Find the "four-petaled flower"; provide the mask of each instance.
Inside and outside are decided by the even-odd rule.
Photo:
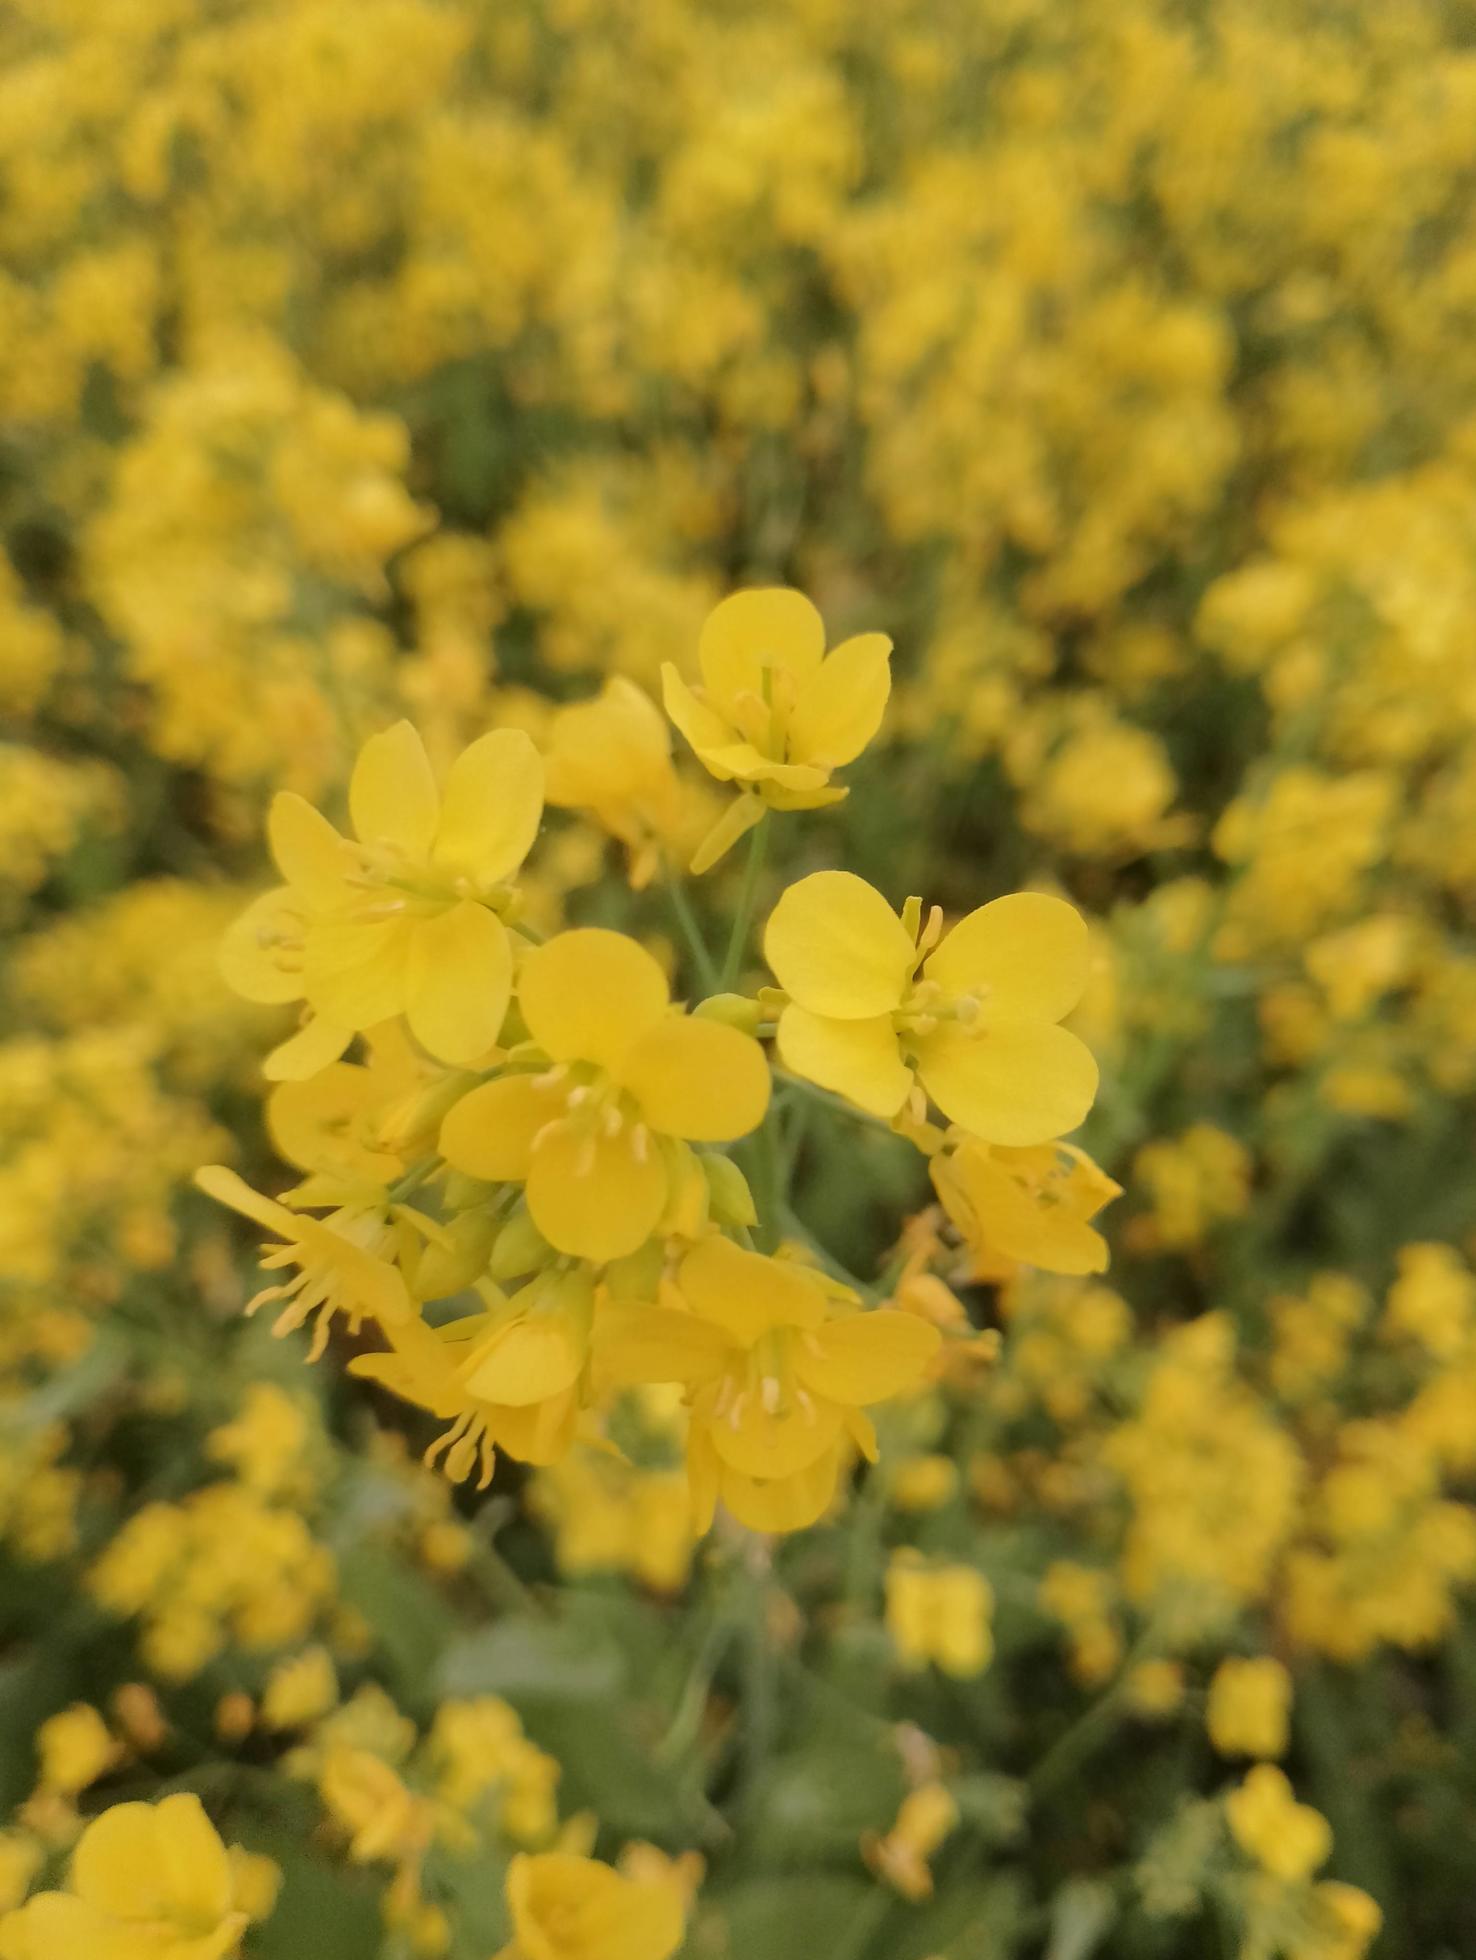
[[[271,1003],[305,999],[315,1018],[271,1058],[269,1075],[309,1075],[342,1053],[353,1033],[403,1013],[416,1039],[436,1058],[459,1065],[476,1060],[495,1044],[511,997],[515,959],[503,915],[516,908],[511,881],[533,843],[543,810],[543,762],[527,734],[514,728],[493,730],[470,745],[452,766],[442,794],[418,733],[404,721],[366,742],[352,774],[348,801],[357,842],[346,839],[315,808],[293,792],[280,792],[270,809],[269,834],[273,855],[286,884],[258,898],[228,936],[221,962],[228,982],[246,997]]]
[[[784,892],[764,932],[766,958],[788,996],[776,1028],[780,1056],[789,1069],[882,1118],[895,1118],[921,1086],[949,1119],[990,1143],[1023,1147],[1051,1140],[1082,1122],[1097,1089],[1097,1068],[1086,1045],[1057,1023],[1078,1003],[1087,977],[1087,930],[1081,916],[1065,901],[1028,891],[999,898],[968,914],[944,936],[937,907],[923,926],[920,900],[911,900],[900,919],[877,890],[851,873],[823,870],[800,880]]]
[[[890,638],[877,632],[853,636],[827,654],[822,616],[804,595],[781,587],[737,592],[721,602],[706,620],[699,642],[700,691],[688,686],[669,662],[661,670],[666,711],[711,776],[741,785],[743,792],[696,851],[692,871],[706,871],[768,808],[806,810],[841,800],[848,792],[829,783],[831,772],[859,755],[879,729],[890,690]]]
[[[562,1253],[597,1261],[616,1259],[637,1250],[656,1230],[679,1187],[677,1142],[723,1142],[745,1135],[763,1121],[771,1083],[763,1050],[753,1038],[715,1020],[672,1010],[666,979],[654,958],[634,941],[602,928],[581,928],[559,934],[527,955],[519,974],[518,999],[524,1021],[545,1065],[533,1071],[505,1074],[474,1089],[452,1108],[441,1127],[440,1151],[455,1168],[480,1179],[526,1181],[529,1214],[544,1237]]]

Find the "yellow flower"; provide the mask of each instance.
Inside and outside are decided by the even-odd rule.
[[[495,1960],[668,1960],[681,1943],[685,1924],[680,1892],[673,1884],[632,1880],[596,1860],[559,1853],[514,1856],[508,1870],[506,1892],[515,1936]]]
[[[1211,1743],[1220,1754],[1276,1758],[1284,1754],[1288,1744],[1288,1719],[1292,1696],[1292,1680],[1285,1667],[1271,1656],[1226,1659],[1218,1666],[1210,1684],[1206,1720]]]
[[[72,1795],[88,1787],[117,1763],[123,1752],[94,1707],[80,1702],[41,1723],[35,1741],[40,1764],[39,1783],[44,1790]]]
[[[586,1274],[549,1272],[536,1277],[506,1302],[484,1283],[482,1295],[497,1302],[488,1310],[431,1329],[420,1319],[385,1327],[392,1351],[354,1357],[350,1371],[378,1382],[453,1425],[425,1453],[430,1464],[444,1452],[446,1474],[461,1483],[480,1461],[479,1488],[489,1483],[498,1446],[522,1461],[546,1465],[564,1454],[573,1439],[588,1356],[594,1287]]]
[[[905,1392],[921,1379],[940,1342],[937,1330],[913,1315],[887,1309],[859,1313],[838,1304],[827,1281],[789,1260],[748,1252],[714,1235],[687,1252],[675,1282],[684,1307],[604,1307],[597,1327],[602,1367],[614,1382],[683,1381],[690,1396],[689,1468],[698,1531],[708,1528],[719,1497],[740,1521],[761,1532],[797,1530],[819,1518],[834,1496],[844,1442],[852,1442],[874,1461],[875,1433],[862,1408]]]
[[[1108,1263],[1107,1243],[1087,1222],[1122,1190],[1080,1149],[1060,1141],[1021,1148],[986,1144],[966,1135],[953,1150],[933,1156],[929,1165],[932,1180],[947,1213],[981,1264],[991,1268],[999,1257],[1058,1273],[1080,1275],[1104,1271]]]
[[[662,849],[686,828],[687,799],[672,763],[669,729],[651,698],[631,680],[619,675],[608,678],[599,696],[558,710],[548,727],[547,798],[556,807],[585,811],[627,848],[631,888],[642,890],[660,868]]]
[[[1332,1847],[1331,1831],[1326,1819],[1317,1810],[1297,1802],[1286,1776],[1273,1764],[1258,1763],[1225,1799],[1226,1815],[1236,1844],[1273,1876],[1292,1883],[1305,1880],[1327,1859]]]
[[[986,1579],[974,1567],[956,1564],[929,1566],[917,1553],[905,1549],[893,1555],[886,1574],[886,1626],[905,1664],[918,1668],[933,1662],[944,1672],[961,1679],[982,1673],[993,1656],[994,1646],[990,1622],[993,1609],[993,1592]]]
[[[916,1902],[931,1896],[934,1878],[928,1862],[959,1823],[959,1811],[953,1796],[942,1783],[929,1782],[910,1792],[903,1801],[891,1830],[883,1837],[869,1832],[862,1837],[861,1851],[869,1867],[903,1897]]]
[[[1088,935],[1083,918],[1063,900],[1022,892],[1000,898],[966,915],[940,942],[941,918],[936,908],[923,928],[920,901],[911,900],[900,919],[876,890],[851,873],[824,870],[800,880],[782,895],[765,928],[765,956],[789,998],[777,1027],[779,1053],[788,1068],[880,1117],[895,1118],[914,1094],[915,1078],[949,1119],[989,1143],[1022,1147],[1046,1142],[1081,1123],[1095,1095],[1098,1069],[1084,1043],[1057,1024],[1078,1002],[1087,979]]]
[[[528,1211],[541,1234],[562,1253],[598,1261],[616,1259],[636,1250],[652,1235],[678,1192],[681,1154],[672,1141],[719,1142],[746,1135],[763,1119],[771,1090],[767,1062],[756,1040],[715,1020],[671,1011],[667,982],[656,960],[633,940],[606,929],[588,928],[561,933],[528,954],[519,975],[518,1003],[533,1041],[554,1066],[542,1072],[506,1074],[473,1090],[445,1117],[440,1148],[453,1166],[482,1180],[526,1180]]]
[[[498,729],[481,737],[459,756],[441,793],[418,733],[404,720],[365,743],[350,780],[349,802],[356,842],[347,840],[304,798],[285,790],[273,802],[268,826],[274,859],[287,884],[258,899],[228,937],[221,958],[227,980],[248,998],[263,1001],[305,1000],[318,1018],[273,1058],[268,1074],[309,1075],[342,1052],[352,1032],[404,1013],[416,1038],[433,1056],[453,1064],[474,1061],[494,1045],[511,997],[514,953],[503,917],[516,903],[510,881],[531,848],[543,811],[543,764],[529,737],[521,729]]]
[[[241,1877],[254,1875],[228,1853],[195,1795],[182,1793],[167,1797],[154,1806],[137,1801],[113,1806],[88,1825],[73,1854],[67,1891],[42,1893],[0,1921],[0,1960],[176,1960],[221,1960],[237,1952],[250,1915],[241,1896]]]
[[[341,1740],[332,1741],[318,1773],[318,1788],[327,1808],[348,1836],[348,1856],[357,1863],[416,1857],[430,1842],[435,1822],[429,1802],[412,1794],[391,1766],[372,1751]]]
[[[372,1248],[386,1235],[379,1212],[340,1210],[321,1221],[303,1216],[253,1190],[235,1172],[215,1164],[198,1169],[193,1180],[208,1195],[280,1235],[286,1243],[269,1251],[260,1262],[267,1270],[296,1265],[300,1270],[289,1283],[266,1287],[246,1305],[248,1315],[270,1299],[286,1301],[272,1328],[280,1336],[317,1315],[311,1357],[316,1358],[325,1348],[332,1316],[341,1311],[355,1332],[367,1315],[386,1327],[412,1317],[415,1307],[400,1273]]]
[[[276,1730],[300,1727],[315,1721],[334,1707],[339,1697],[338,1681],[332,1658],[324,1648],[315,1646],[280,1663],[269,1676],[262,1698],[261,1714],[265,1725]]]
[[[1317,1924],[1310,1940],[1298,1942],[1292,1960],[1360,1960],[1383,1927],[1383,1914],[1377,1902],[1361,1889],[1341,1881],[1323,1881],[1313,1888],[1311,1904]]]
[[[661,669],[666,710],[711,776],[743,785],[743,793],[696,851],[692,871],[706,871],[770,807],[786,810],[810,809],[841,800],[848,791],[829,785],[830,772],[858,756],[879,729],[890,689],[890,640],[879,632],[855,636],[826,654],[824,625],[817,610],[802,594],[779,587],[737,592],[721,602],[705,621],[698,648],[703,687],[689,688],[669,662]]]

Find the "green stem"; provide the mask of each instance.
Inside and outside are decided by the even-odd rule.
[[[768,815],[767,810],[751,832],[748,856],[737,910],[735,914],[727,950],[719,978],[718,991],[730,991],[736,981],[750,934],[758,884],[767,852]]]
[[[663,885],[670,908],[684,942],[697,970],[701,985],[707,993],[720,991],[717,969],[680,879],[669,865],[664,868]]]
[[[1116,1726],[1125,1704],[1132,1675],[1139,1664],[1158,1648],[1158,1629],[1150,1625],[1128,1653],[1114,1682],[1056,1741],[1024,1779],[1033,1796],[1044,1795],[1098,1746]]]

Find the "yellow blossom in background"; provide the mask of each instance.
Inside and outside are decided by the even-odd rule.
[[[1307,1879],[1326,1859],[1333,1843],[1330,1828],[1321,1813],[1297,1801],[1284,1774],[1273,1765],[1262,1763],[1249,1770],[1245,1780],[1224,1799],[1231,1832],[1242,1850],[1273,1876],[1288,1881]]]
[[[1060,1142],[1019,1149],[989,1145],[964,1135],[956,1149],[931,1158],[930,1173],[941,1200],[983,1274],[1000,1258],[1063,1273],[1103,1272],[1108,1264],[1107,1244],[1088,1222],[1122,1190],[1079,1149]]]
[[[1268,1656],[1249,1658],[1232,1657],[1220,1663],[1210,1683],[1206,1722],[1213,1745],[1220,1754],[1276,1758],[1286,1754],[1293,1683],[1283,1664]]]
[[[917,1902],[931,1895],[934,1883],[929,1861],[957,1826],[960,1812],[952,1795],[942,1783],[929,1783],[909,1792],[887,1834],[869,1834],[862,1839],[862,1854],[873,1871],[904,1898]]]
[[[886,1626],[905,1665],[911,1666],[936,1665],[944,1672],[962,1679],[982,1673],[995,1651],[990,1625],[993,1608],[993,1592],[984,1576],[968,1565],[929,1565],[915,1554],[904,1551],[894,1554],[886,1573]]]
[[[684,1915],[681,1895],[671,1884],[627,1878],[593,1859],[554,1853],[516,1856],[508,1870],[507,1895],[515,1936],[497,1960],[669,1960],[682,1941]]]

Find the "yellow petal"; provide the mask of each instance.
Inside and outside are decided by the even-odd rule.
[[[818,1015],[791,1002],[782,1012],[777,1027],[777,1048],[784,1065],[795,1074],[843,1096],[873,1115],[889,1120],[903,1104],[912,1085],[912,1071],[902,1059],[891,1015],[883,1014],[860,1020],[840,1020]]]
[[[515,1407],[529,1406],[561,1393],[575,1381],[584,1365],[588,1346],[567,1317],[554,1313],[540,1313],[506,1324],[473,1351],[459,1371],[468,1393],[484,1400]]]
[[[730,1347],[720,1329],[694,1314],[664,1307],[622,1307],[606,1303],[597,1310],[594,1329],[597,1367],[602,1383],[613,1389],[645,1383],[676,1382],[693,1385],[721,1372]]]
[[[315,1015],[309,1017],[295,1033],[269,1052],[263,1063],[263,1073],[268,1081],[285,1083],[306,1081],[339,1060],[352,1038],[352,1029]]]
[[[762,1381],[742,1389],[729,1407],[711,1423],[709,1431],[713,1447],[723,1464],[745,1477],[768,1479],[794,1476],[833,1450],[841,1429],[841,1412],[834,1402],[788,1397],[767,1408],[764,1401],[765,1387]]]
[[[663,1016],[669,1001],[668,984],[656,960],[632,938],[603,928],[577,928],[558,934],[526,955],[518,978],[518,999],[530,1033],[542,1049],[556,1060],[586,1060],[607,1068],[620,1061],[637,1036]]]
[[[136,1801],[115,1805],[102,1813],[85,1831],[73,1855],[71,1887],[87,1903],[126,1919],[158,1919],[213,1927],[229,1912],[231,1883],[228,1855],[196,1796],[180,1792],[152,1805]]]
[[[748,1348],[774,1327],[817,1327],[825,1317],[825,1297],[819,1282],[790,1263],[743,1250],[716,1233],[700,1241],[683,1259],[678,1276],[678,1288],[694,1312],[723,1330],[735,1343]]]
[[[843,1019],[862,1019],[888,1013],[900,1006],[915,953],[910,936],[881,894],[853,873],[823,870],[800,880],[783,893],[769,919],[764,936],[765,955],[781,986],[800,1004],[815,1013]]]
[[[816,1522],[827,1510],[834,1499],[839,1473],[839,1450],[833,1448],[798,1475],[789,1478],[762,1482],[745,1477],[731,1469],[724,1469],[719,1489],[723,1503],[737,1520],[753,1530],[766,1533],[782,1533],[804,1529]]]
[[[292,890],[282,885],[259,896],[231,923],[222,939],[218,957],[219,970],[227,985],[244,998],[261,1004],[282,1004],[302,998],[304,986],[300,949],[302,916]]]
[[[1027,1146],[1053,1139],[1075,1128],[1085,1117],[1097,1092],[1098,1070],[1091,1053],[1075,1035],[1050,1023],[1019,1021],[964,1030],[948,1024],[914,1043],[918,1072],[928,1092],[945,1115],[987,1142]]]
[[[1082,1275],[1103,1271],[1109,1262],[1106,1241],[1086,1222],[1069,1189],[1035,1193],[986,1147],[971,1142],[959,1150],[935,1159],[930,1168],[938,1193],[966,1236],[979,1241],[983,1248],[1057,1274]],[[1111,1181],[1101,1176],[1099,1189],[1093,1188],[1093,1211],[1117,1192]]]
[[[351,848],[324,816],[301,796],[285,790],[274,797],[268,817],[268,835],[272,856],[286,882],[319,906],[342,902],[349,892],[344,874],[354,866]]]
[[[1088,932],[1082,916],[1065,901],[1044,894],[1025,892],[1006,895],[968,914],[946,936],[924,966],[926,977],[937,982],[947,995],[981,994],[987,1016],[1057,1022],[1076,1005],[1086,984],[1088,965]]]
[[[502,921],[484,906],[468,900],[442,913],[416,922],[411,930],[406,982],[406,1015],[412,1033],[432,1056],[454,1064],[469,1064],[495,1045],[512,996],[513,961],[510,940]]]
[[[503,1076],[473,1089],[453,1106],[442,1123],[438,1149],[452,1166],[470,1176],[494,1182],[525,1179],[528,1175],[533,1137],[560,1113],[563,1100],[529,1074]]]
[[[26,1905],[0,1918],[0,1960],[111,1960],[116,1948],[117,1925],[111,1915],[66,1893],[48,1892],[34,1896]],[[135,1960],[137,1948],[126,1960]]]
[[[760,796],[744,793],[729,804],[694,852],[690,865],[691,874],[698,877],[713,868],[736,842],[766,815],[766,805]]]
[[[881,726],[890,690],[891,639],[877,632],[852,637],[833,650],[802,686],[788,726],[788,752],[793,761],[816,763],[828,769],[848,763],[864,750]]]
[[[717,748],[734,741],[734,731],[715,710],[699,698],[669,662],[662,666],[663,703],[669,718],[699,757],[707,750]]]
[[[716,704],[726,712],[745,696],[766,700],[765,677],[767,670],[783,669],[800,681],[818,669],[825,651],[825,630],[819,612],[803,594],[786,588],[758,588],[734,593],[720,603],[706,619],[699,641],[699,661],[703,678]]]
[[[776,793],[810,795],[825,787],[828,770],[806,762],[784,762],[767,756],[751,743],[730,740],[719,747],[704,747],[700,754],[705,766],[722,781],[731,778],[751,784],[774,786]]]
[[[654,1232],[667,1200],[668,1176],[659,1152],[652,1148],[638,1156],[629,1129],[609,1138],[576,1121],[560,1120],[546,1128],[533,1149],[527,1184],[528,1211],[537,1227],[554,1248],[573,1256],[603,1263],[637,1250]]]
[[[856,1406],[872,1404],[906,1392],[917,1384],[940,1345],[939,1329],[915,1315],[890,1309],[876,1309],[836,1319],[796,1339],[794,1347],[796,1373],[813,1391],[836,1402]]]
[[[412,933],[411,922],[403,915],[390,920],[366,924],[326,917],[315,920],[309,929],[304,955],[304,992],[315,1009],[327,1019],[358,1029],[386,1020],[404,1011]]]
[[[458,868],[484,886],[509,880],[528,855],[541,821],[544,797],[544,763],[536,747],[523,729],[503,728],[481,736],[458,757],[448,776],[432,853],[435,863]]]
[[[198,1168],[193,1175],[195,1185],[213,1199],[287,1239],[295,1241],[298,1237],[300,1221],[297,1215],[278,1203],[257,1192],[233,1171],[221,1165],[207,1165]]]
[[[616,1074],[638,1103],[645,1121],[657,1132],[699,1142],[721,1142],[749,1134],[762,1121],[770,1096],[770,1075],[763,1049],[754,1038],[706,1017],[668,1015],[642,1034],[623,1059]]]
[[[408,721],[402,720],[389,729],[368,739],[361,750],[351,777],[349,795],[351,817],[356,834],[363,843],[389,845],[413,860],[424,861],[430,849],[439,813],[439,798],[431,766],[419,734]]]

